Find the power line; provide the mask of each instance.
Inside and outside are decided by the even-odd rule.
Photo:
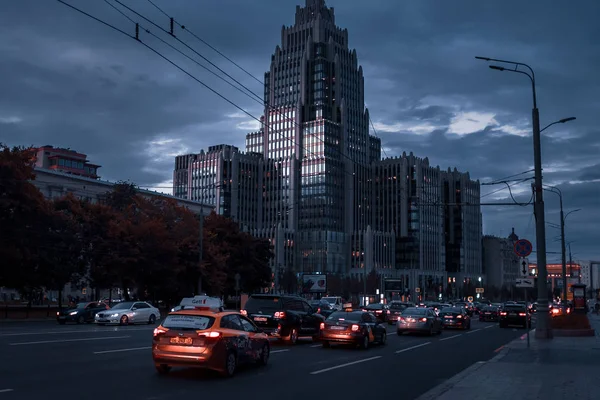
[[[504,183],[504,181],[505,181],[511,178],[517,177],[523,175],[527,173],[534,172],[534,170],[532,169],[523,172],[505,177],[488,182],[484,182],[480,184],[483,185],[494,185]]]

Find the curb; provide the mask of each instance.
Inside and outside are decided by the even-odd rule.
[[[465,379],[474,372],[488,363],[485,361],[479,361],[462,371],[452,377],[445,382],[435,387],[419,397],[415,400],[431,400],[436,399],[440,397],[445,393],[451,390],[459,383]],[[495,358],[499,356],[493,357]]]

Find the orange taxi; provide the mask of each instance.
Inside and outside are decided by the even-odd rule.
[[[165,374],[169,372],[172,367],[194,367],[217,371],[226,377],[230,377],[234,375],[239,364],[251,363],[266,365],[269,359],[270,347],[268,336],[258,328],[248,319],[238,312],[224,311],[220,299],[202,296],[182,300],[180,310],[169,313],[160,326],[154,330],[152,349],[153,360],[158,373]]]

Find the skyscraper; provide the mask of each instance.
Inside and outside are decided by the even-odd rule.
[[[279,198],[272,206],[279,219],[271,221],[295,232],[296,266],[297,272],[334,272],[345,273],[349,267],[363,267],[363,234],[372,221],[371,202],[371,163],[380,159],[380,140],[369,135],[369,113],[364,107],[364,80],[362,70],[358,65],[356,51],[348,48],[348,31],[336,26],[334,9],[327,7],[324,0],[306,0],[305,7],[296,6],[295,25],[282,27],[281,42],[272,56],[270,70],[265,73],[265,107],[264,124],[259,132],[250,133],[247,137],[247,151],[260,152],[268,159],[276,159],[278,169],[282,171],[286,184]],[[358,255],[349,259],[350,254]]]

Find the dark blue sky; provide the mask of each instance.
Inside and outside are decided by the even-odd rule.
[[[600,259],[600,80],[596,71],[600,61],[599,1],[591,0],[570,3],[556,0],[456,1],[329,0],[327,5],[335,7],[337,25],[349,30],[351,48],[356,48],[365,76],[366,103],[388,157],[411,151],[444,168],[455,167],[484,182],[531,170],[533,162],[531,131],[531,90],[526,77],[489,70],[484,62],[474,60],[475,55],[517,60],[531,64],[536,69],[542,126],[564,117],[577,116],[577,121],[547,129],[543,138],[544,182],[562,188],[566,210],[583,209],[567,218],[567,236],[576,259]],[[244,148],[244,134],[256,127],[255,122],[132,40],[86,18],[55,1],[23,0],[0,3],[0,141],[13,145],[52,145],[70,147],[87,154],[92,161],[102,165],[102,177],[111,180],[129,179],[143,186],[168,189],[175,155],[199,150],[213,144],[232,143]],[[296,4],[304,0],[204,0],[154,0],[169,14],[262,80],[275,46],[279,43],[281,26],[293,24]],[[535,223],[531,207],[484,207],[484,233],[507,236],[513,226],[520,236],[533,239]],[[143,32],[143,39],[257,117],[262,108]],[[133,34],[134,26],[103,1],[69,0],[73,4]],[[261,85],[184,32],[179,37],[260,94]],[[121,0],[167,28],[169,21],[145,0]],[[548,222],[558,223],[558,196],[546,194]],[[530,199],[530,180],[515,186],[513,193],[520,201]],[[559,251],[558,230],[548,226],[548,251]],[[508,190],[485,196],[482,201],[507,201]],[[501,188],[484,186],[483,194]],[[559,255],[549,254],[549,261],[559,261]],[[149,26],[156,35],[161,31]]]

